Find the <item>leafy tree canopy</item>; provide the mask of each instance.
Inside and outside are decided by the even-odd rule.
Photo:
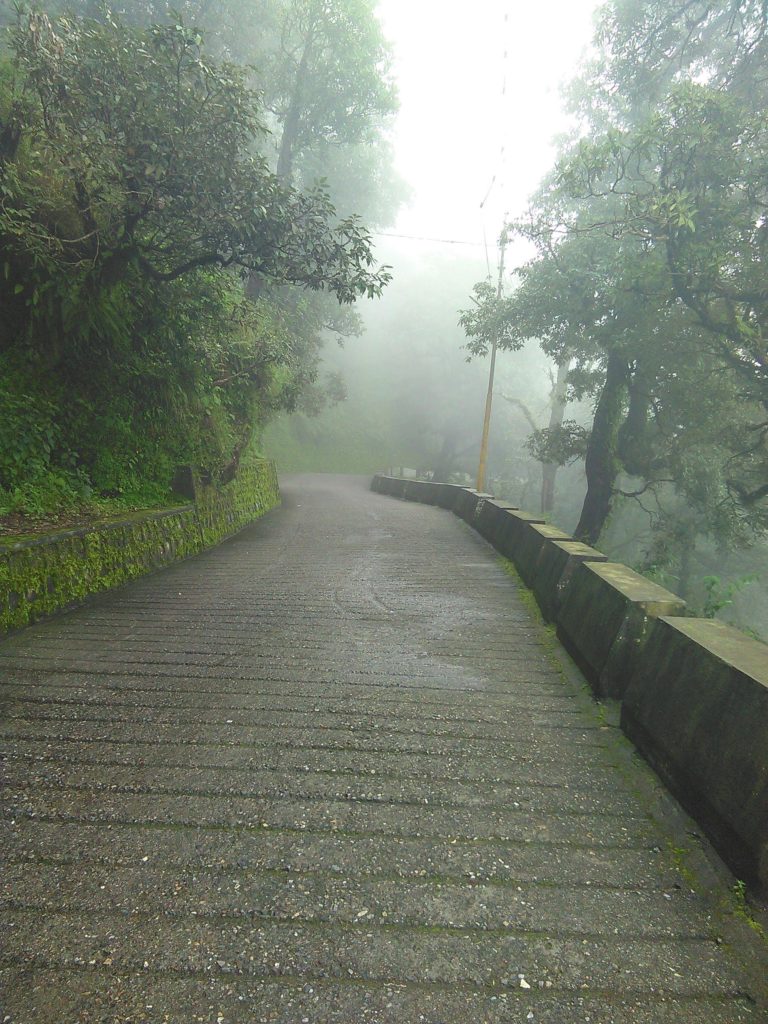
[[[572,88],[572,106],[582,117],[581,132],[564,146],[555,167],[533,199],[528,215],[511,228],[535,244],[537,255],[518,271],[519,286],[501,312],[486,301],[483,315],[504,347],[517,347],[524,338],[538,338],[550,356],[575,360],[570,382],[573,392],[594,394],[595,414],[586,450],[588,491],[577,535],[596,541],[619,494],[650,495],[677,508],[683,498],[693,530],[724,542],[745,542],[768,527],[768,438],[766,242],[768,228],[766,90],[762,69],[766,52],[765,4],[754,2],[708,2],[704,0],[614,0],[602,9],[597,35],[598,55]]]
[[[201,266],[235,267],[276,281],[332,290],[343,303],[379,292],[388,274],[374,269],[368,238],[354,217],[334,224],[334,211],[323,192],[302,193],[280,182],[252,150],[251,141],[264,130],[256,115],[257,97],[246,87],[239,67],[209,63],[201,49],[202,38],[195,30],[174,24],[131,33],[117,21],[83,22],[34,14],[22,19],[11,39],[17,71],[1,133],[9,140],[1,154],[7,235],[16,239],[15,254],[35,268],[78,270],[91,280],[108,284],[120,279],[130,264],[154,280],[170,281]]]
[[[212,476],[232,474],[267,418],[278,408],[293,408],[314,381],[322,332],[355,333],[358,319],[348,309],[358,297],[378,295],[389,279],[388,270],[375,265],[369,235],[355,216],[339,216],[323,188],[303,189],[274,174],[266,155],[270,116],[243,67],[209,57],[200,32],[176,19],[165,25],[128,24],[103,10],[97,19],[22,11],[9,36],[9,54],[0,63],[0,293],[5,315],[0,331],[0,395],[7,413],[0,445],[0,510],[40,511],[107,497],[146,504],[167,491],[176,464],[190,462]],[[24,437],[25,467],[6,449],[14,437]],[[328,396],[341,394],[339,382],[332,382]]]

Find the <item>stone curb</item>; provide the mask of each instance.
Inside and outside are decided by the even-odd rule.
[[[264,461],[242,470],[232,482],[219,489],[212,487],[200,488],[196,502],[178,507],[129,515],[108,522],[0,544],[0,636],[81,603],[90,596],[117,587],[130,580],[158,570],[212,546],[256,519],[280,502],[276,470],[273,462]]]

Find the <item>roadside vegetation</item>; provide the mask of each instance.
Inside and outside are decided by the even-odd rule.
[[[175,467],[190,465],[205,479],[225,481],[259,449],[261,429],[275,412],[305,402],[319,408],[344,396],[338,380],[318,378],[318,357],[325,335],[353,335],[361,329],[352,305],[360,298],[378,296],[391,277],[374,256],[368,227],[391,216],[401,191],[390,168],[384,129],[396,106],[387,50],[369,0],[279,0],[247,5],[231,0],[206,21],[207,5],[185,5],[184,21],[162,5],[136,3],[120,13],[85,2],[59,10],[20,10],[5,28],[0,75],[0,513],[14,530],[27,520],[51,520],[169,502]]]
[[[647,531],[643,554],[634,549],[640,568],[710,610],[713,590],[734,592],[755,579],[743,570],[738,581],[722,585],[717,567],[755,548],[764,550],[768,518],[768,296],[765,285],[768,256],[768,138],[765,115],[768,99],[764,70],[768,53],[768,22],[764,3],[699,0],[614,0],[600,9],[592,58],[568,91],[576,126],[524,215],[505,227],[505,234],[526,240],[535,254],[517,269],[509,293],[500,299],[487,281],[478,284],[462,317],[471,354],[484,357],[494,343],[511,352],[533,339],[567,376],[567,400],[581,403],[582,415],[534,432],[528,446],[543,463],[583,463],[587,490],[573,534],[585,542],[622,546],[638,521],[645,520]]]

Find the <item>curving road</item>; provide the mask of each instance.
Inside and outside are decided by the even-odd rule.
[[[328,1024],[503,1024],[733,1024],[766,1022],[766,950],[741,920],[696,837],[583,686],[490,547],[450,513],[371,494],[363,479],[315,476],[284,480],[284,506],[222,546],[16,636],[0,647],[3,768],[0,1021],[16,1024]]]

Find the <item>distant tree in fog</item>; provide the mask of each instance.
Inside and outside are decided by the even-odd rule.
[[[574,360],[568,384],[572,395],[593,397],[594,415],[585,454],[588,489],[576,535],[590,542],[597,541],[619,496],[646,503],[657,527],[671,544],[692,546],[699,535],[727,544],[746,544],[768,528],[768,291],[765,287],[768,252],[768,87],[763,72],[768,54],[764,4],[681,0],[630,0],[605,5],[598,25],[597,56],[571,88],[571,103],[582,124],[513,230],[536,245],[536,255],[518,270],[519,287],[493,315],[501,318],[501,343],[514,348],[525,338],[537,338],[551,358]]]

